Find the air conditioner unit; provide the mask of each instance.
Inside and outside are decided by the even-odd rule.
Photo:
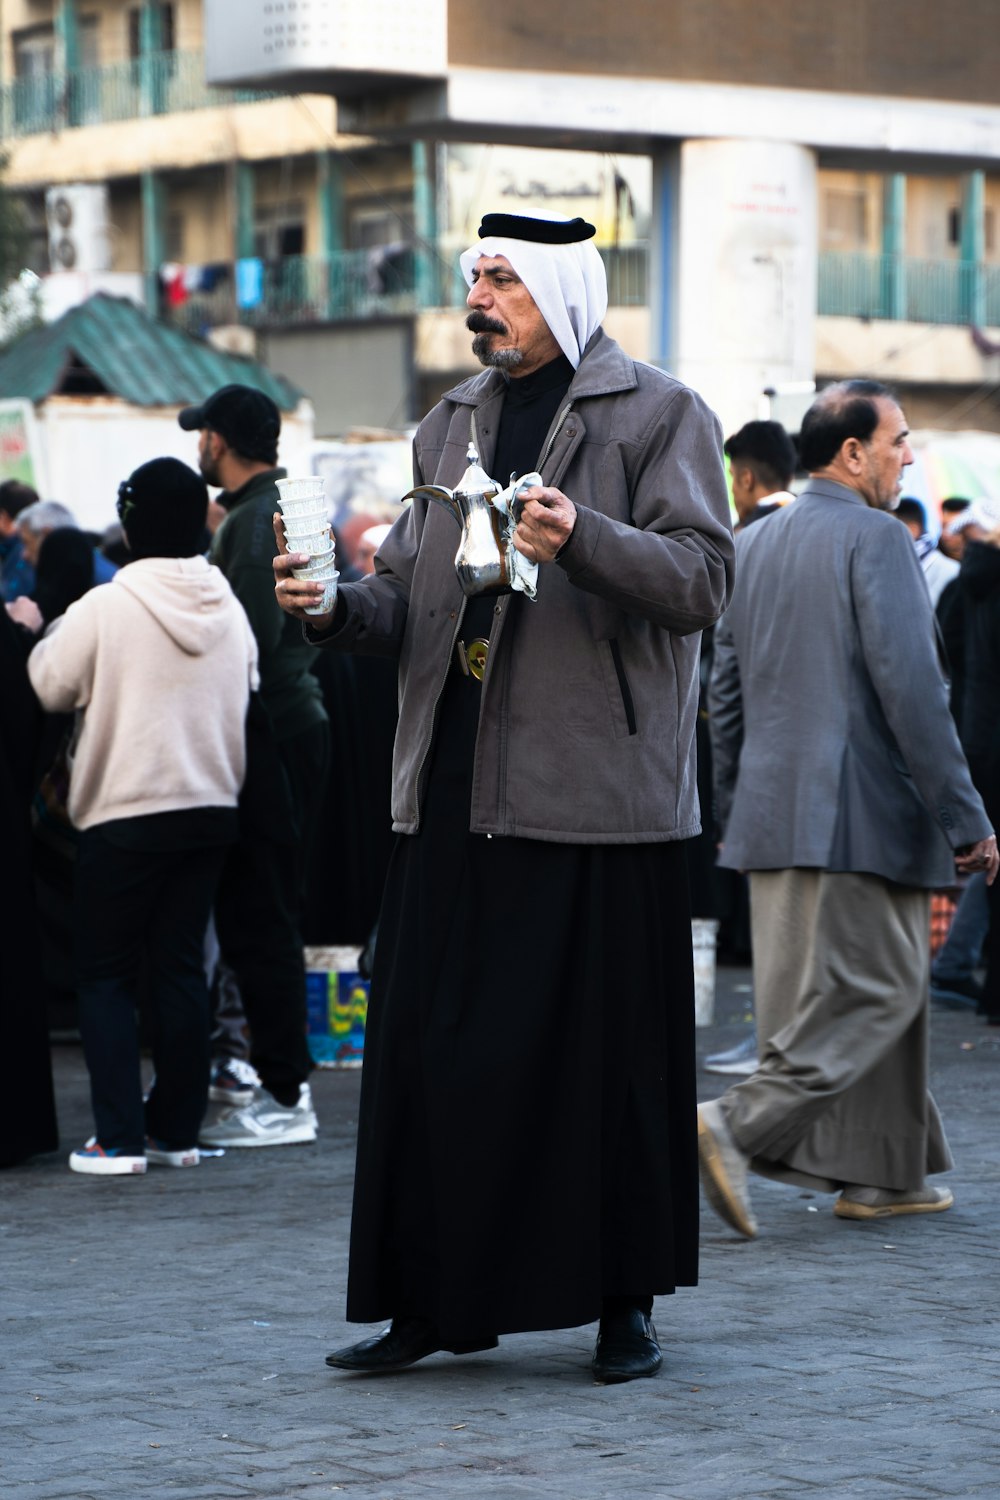
[[[98,272],[110,269],[111,261],[108,231],[108,190],[105,184],[73,184],[49,188],[46,193],[46,217],[48,233],[50,264],[52,271]]]

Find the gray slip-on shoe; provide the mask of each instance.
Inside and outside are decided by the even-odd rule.
[[[845,1187],[832,1209],[838,1217],[859,1220],[869,1220],[896,1216],[945,1211],[953,1205],[953,1195],[948,1188],[929,1187],[913,1190],[890,1190],[860,1186]]]

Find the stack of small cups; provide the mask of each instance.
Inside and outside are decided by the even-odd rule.
[[[294,578],[324,583],[324,594],[304,612],[311,615],[327,614],[332,610],[336,599],[338,573],[325,493],[323,477],[283,478],[276,483],[288,549],[290,553],[308,553],[310,560],[307,566],[293,569]]]

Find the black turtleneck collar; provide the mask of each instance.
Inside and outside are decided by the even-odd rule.
[[[493,469],[494,476],[505,486],[512,474],[520,475],[537,469],[546,437],[575,372],[569,360],[561,355],[527,375],[508,379],[499,426]]]
[[[565,391],[571,381],[575,372],[571,363],[564,354],[560,355],[529,374],[513,377],[507,374],[507,401],[522,405],[538,399],[545,394],[558,387]]]

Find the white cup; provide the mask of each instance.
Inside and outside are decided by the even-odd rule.
[[[316,509],[301,514],[289,515],[282,514],[282,521],[286,531],[293,532],[319,528],[329,526],[329,518],[325,509]]]
[[[297,520],[318,517],[328,520],[329,512],[326,503],[313,499],[279,502],[279,509],[284,520]]]
[[[314,581],[323,581],[330,576],[336,573],[336,566],[333,548],[326,553],[313,557],[307,565],[293,570],[293,574],[296,578]]]
[[[332,561],[334,557],[334,551],[329,534],[307,539],[296,539],[294,543],[289,542],[289,552],[308,555],[310,560],[308,566],[313,567],[320,559],[324,562]]]
[[[295,538],[313,535],[324,535],[329,537],[331,533],[330,523],[325,517],[313,516],[313,517],[282,521],[286,537]]]
[[[325,503],[326,497],[324,478],[315,476],[306,476],[297,478],[287,478],[275,481],[283,513],[287,503],[296,503],[307,501]]]
[[[339,573],[333,568],[329,577],[322,580],[325,585],[323,596],[317,600],[315,605],[305,608],[304,612],[308,615],[323,615],[331,612],[336,601]]]

